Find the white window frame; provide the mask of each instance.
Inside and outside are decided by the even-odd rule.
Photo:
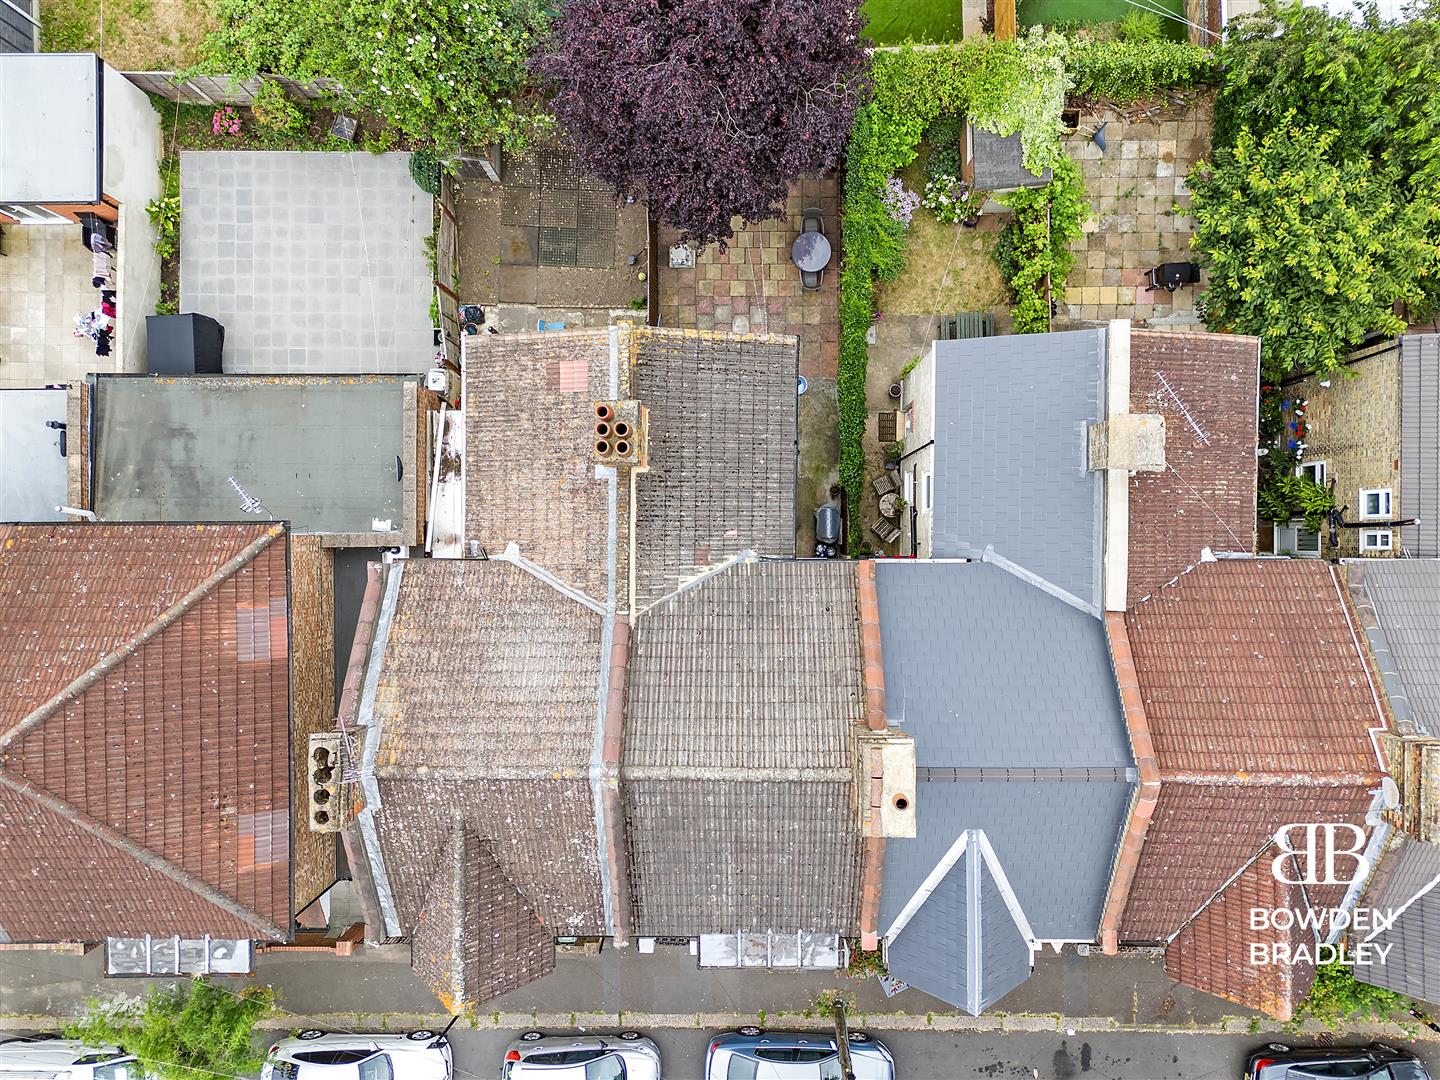
[[[912,472],[907,470],[903,473],[902,478],[903,487],[902,496],[907,505],[913,504],[914,498],[914,476]]]
[[[923,500],[922,509],[926,512],[931,512],[933,509],[933,472],[927,472],[922,475],[922,484]]]
[[[1297,466],[1296,475],[1307,477],[1323,487],[1327,482],[1327,463],[1323,460],[1316,461],[1306,461]]]
[[[1389,529],[1367,529],[1360,532],[1360,548],[1362,552],[1388,552],[1393,551],[1393,532]],[[1377,540],[1375,544],[1369,543],[1372,539]]]
[[[1393,498],[1393,489],[1387,488],[1362,489],[1359,493],[1359,520],[1386,520],[1392,516]],[[1367,513],[1367,500],[1370,495],[1378,496],[1379,506],[1379,513]]]
[[[1274,534],[1273,547],[1277,554],[1286,553],[1293,549],[1294,557],[1303,558],[1318,558],[1323,556],[1323,540],[1319,531],[1313,531],[1308,529],[1303,518],[1295,518],[1286,523],[1273,523]],[[1300,536],[1302,532],[1310,533],[1315,538],[1313,550],[1302,550],[1300,543]],[[1293,545],[1285,543],[1291,536],[1295,537]]]

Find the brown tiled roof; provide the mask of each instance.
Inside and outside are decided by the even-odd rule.
[[[635,931],[641,934],[684,935],[740,928],[855,932],[858,918],[860,840],[855,808],[853,729],[865,720],[856,575],[847,562],[763,560],[732,565],[674,594],[636,619],[631,642],[628,707],[622,769]]]
[[[633,392],[650,409],[649,470],[638,478],[635,514],[637,611],[671,592],[682,582],[748,548],[768,557],[795,555],[796,388],[799,344],[795,338],[769,335],[743,336],[645,328],[635,331]]]
[[[466,538],[477,539],[490,554],[500,554],[510,542],[516,543],[524,556],[595,599],[603,601],[607,595],[610,522],[608,485],[597,478],[592,456],[593,401],[611,398],[611,330],[603,329],[500,335],[483,334],[465,337],[466,403]]]
[[[1269,843],[1277,828],[1295,822],[1363,822],[1376,783],[1316,783],[1298,779],[1290,784],[1232,782],[1162,782],[1158,804],[1146,837],[1120,928],[1119,939],[1130,942],[1164,942],[1205,905],[1219,889]]]
[[[1178,774],[1252,774],[1376,776],[1379,768],[1368,730],[1384,724],[1331,566],[1317,561],[1244,559],[1203,563],[1126,613],[1126,621],[1149,725],[1163,780]]]
[[[413,936],[413,968],[451,1012],[460,1013],[537,980],[555,969],[554,932],[547,928],[497,860],[493,842],[480,840],[471,828],[457,820]]]
[[[1203,548],[1229,552],[1254,552],[1256,524],[1256,448],[1260,341],[1256,338],[1224,334],[1176,333],[1135,330],[1131,336],[1130,411],[1164,415],[1166,423],[1165,449],[1167,468],[1162,472],[1137,472],[1129,482],[1128,605],[1132,605],[1199,560]]]
[[[492,841],[499,864],[554,933],[601,933],[604,921],[593,794],[589,779],[602,685],[602,616],[522,566],[502,560],[406,560],[389,571],[401,575],[379,672],[371,719],[381,730],[376,769],[380,792],[379,838],[399,917],[407,929],[416,925],[459,819],[481,840]]]
[[[1292,962],[1273,962],[1275,944],[1287,945],[1290,957],[1303,944],[1311,957],[1317,942],[1314,931],[1291,926],[1284,930],[1252,930],[1251,909],[1303,911],[1337,906],[1343,898],[1344,887],[1324,886],[1308,888],[1279,881],[1271,869],[1276,850],[1272,844],[1179,933],[1164,955],[1166,972],[1177,981],[1286,1021],[1315,980],[1315,965],[1308,959]],[[1257,963],[1251,954],[1251,943],[1266,945],[1266,962]],[[1289,870],[1287,877],[1301,876]]]
[[[18,690],[0,716],[0,926],[12,940],[89,940],[138,934],[286,938],[291,924],[289,770],[289,634],[287,552],[283,525],[166,526],[89,524],[0,527],[0,669]]]

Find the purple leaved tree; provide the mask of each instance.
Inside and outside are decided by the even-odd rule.
[[[733,237],[732,216],[754,223],[780,214],[789,182],[832,166],[840,157],[862,94],[868,58],[858,42],[863,23],[856,0],[566,0],[544,49],[533,63],[552,93],[551,107],[574,146],[580,165],[624,194],[646,198],[652,216],[680,231],[686,240],[699,244]]]

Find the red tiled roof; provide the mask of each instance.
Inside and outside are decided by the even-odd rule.
[[[91,940],[148,933],[284,939],[290,928],[289,691],[288,571],[283,525],[172,526],[91,524],[0,526],[0,672],[19,689],[0,709],[0,925],[13,941]]]
[[[1281,826],[1296,822],[1348,822],[1362,825],[1376,783],[1323,784],[1298,780],[1289,784],[1232,782],[1163,782],[1120,926],[1120,940],[1131,942],[1164,942],[1210,901],[1217,891],[1259,853]]]
[[[1126,622],[1162,781],[1178,774],[1269,774],[1379,776],[1379,768],[1368,729],[1384,725],[1339,587],[1329,565],[1314,560],[1226,560],[1202,564],[1127,612]]]
[[[1256,466],[1259,342],[1257,338],[1223,334],[1175,333],[1136,330],[1131,335],[1130,410],[1165,416],[1167,468],[1162,472],[1137,472],[1129,482],[1128,604],[1132,605],[1199,560],[1201,550],[1254,552],[1256,525]]]

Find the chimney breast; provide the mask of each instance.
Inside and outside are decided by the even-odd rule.
[[[1129,471],[1161,472],[1165,470],[1165,421],[1162,415],[1123,413],[1089,426],[1088,465],[1090,470],[1123,469]]]

